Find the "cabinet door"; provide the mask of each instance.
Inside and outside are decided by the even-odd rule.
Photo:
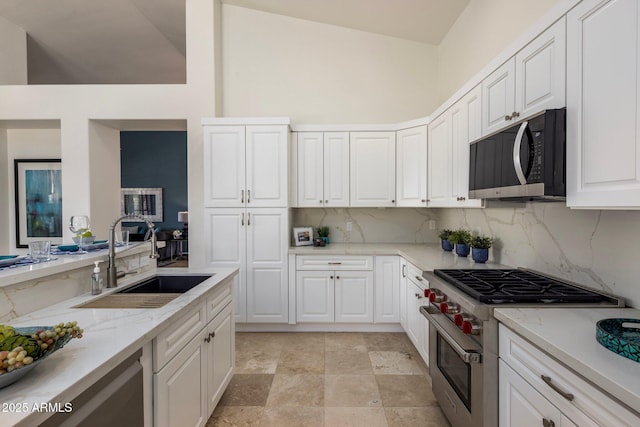
[[[239,268],[239,275],[234,278],[234,309],[236,322],[247,322],[246,301],[246,282],[247,278],[246,271],[246,228],[247,214],[244,208],[222,208],[220,209],[205,209],[205,228],[206,244],[205,254],[206,258],[205,265],[210,267]]]
[[[323,205],[329,207],[349,207],[349,132],[326,132],[324,135],[324,201]]]
[[[400,323],[403,328],[407,333],[407,281],[408,283],[407,274],[407,262],[404,258],[400,258],[400,293],[399,297],[400,301]]]
[[[297,170],[298,206],[303,207],[319,207],[324,206],[324,193],[323,188],[324,164],[323,157],[324,153],[323,132],[298,132]]]
[[[376,256],[375,261],[375,314],[374,318],[376,323],[392,322],[397,323],[400,319],[400,303],[399,299],[400,295],[400,264],[398,256]]]
[[[395,206],[395,132],[351,132],[350,137],[350,207],[374,207]]]
[[[554,425],[560,427],[576,426],[555,407],[528,383],[524,380],[502,360],[499,360],[499,427],[539,427],[543,425]],[[543,424],[546,420],[548,424]]]
[[[288,319],[288,291],[287,268],[288,232],[287,209],[262,208],[260,209],[247,209],[246,225],[247,243],[247,322],[287,323]]]
[[[452,160],[451,155],[450,123],[450,113],[447,111],[432,122],[429,126],[428,151],[428,202],[429,206],[449,206],[451,201],[451,164]]]
[[[396,165],[397,169],[396,198],[396,206],[403,207],[425,207],[427,196],[427,126],[421,126],[419,127],[397,131]]]
[[[512,115],[515,111],[515,59],[513,57],[482,81],[482,97],[483,107],[482,111],[483,119],[483,135],[487,135],[504,127],[513,122]]]
[[[374,297],[373,272],[369,271],[335,271],[335,322],[348,323],[372,323],[374,319]]]
[[[288,198],[288,126],[246,126],[246,202],[248,207],[287,207]]]
[[[519,114],[519,118],[524,118],[546,109],[565,107],[566,58],[566,21],[563,17],[519,52],[515,58],[515,81],[516,87],[515,92],[516,110]]]
[[[639,3],[632,0],[585,0],[572,9],[567,16],[567,205],[571,207],[640,208],[640,110],[637,103],[639,90],[640,70],[638,63],[640,59]]]
[[[245,180],[245,126],[204,126],[204,207],[238,207],[244,205]]]
[[[482,207],[482,201],[478,199],[469,199],[468,195],[469,181],[469,142],[481,138],[481,86],[478,85],[450,108],[452,157],[451,206],[470,207]]]
[[[421,303],[423,293],[423,289],[415,283],[410,278],[407,282],[407,334],[418,351],[420,348],[420,342],[422,338],[421,331],[423,327],[423,323],[419,317],[423,317],[419,310]]]
[[[210,322],[207,331],[207,335],[210,339],[207,345],[207,392],[208,390],[207,399],[208,417],[212,414],[216,406],[230,381],[233,374],[234,367],[235,347],[235,332],[234,321],[230,303]]]
[[[208,335],[207,329],[203,328],[164,368],[154,375],[154,413],[155,425],[159,427],[187,427],[205,426],[207,419],[207,403],[206,399],[207,385],[206,374],[207,370],[206,343],[205,339]]]
[[[298,322],[334,322],[334,272],[330,271],[298,271],[296,274],[296,318]]]

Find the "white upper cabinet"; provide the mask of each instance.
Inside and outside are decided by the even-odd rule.
[[[297,136],[297,184],[298,198],[297,207],[347,207],[349,203],[349,132],[300,132]]]
[[[572,9],[567,18],[567,205],[574,208],[582,207],[609,208],[640,208],[640,139],[639,135],[640,111],[638,104],[640,73],[640,42],[639,23],[640,8],[636,0],[585,0]]]
[[[208,125],[204,126],[205,140],[204,154],[205,158],[204,172],[205,176],[205,207],[287,207],[288,171],[287,167],[288,151],[288,127],[284,125],[243,126]]]
[[[395,132],[384,132],[350,132],[350,207],[390,207],[395,205]]]
[[[397,140],[396,155],[397,178],[396,189],[396,206],[401,207],[426,207],[427,198],[427,125],[398,131],[396,135]]]
[[[469,142],[480,137],[481,109],[481,88],[479,84],[455,104],[429,124],[428,153],[428,207],[482,207],[482,200],[468,198],[469,164]]]
[[[565,19],[562,18],[526,46],[513,57],[482,81],[482,96],[483,100],[482,123],[483,135],[487,135],[503,128],[521,119],[545,109],[565,107],[565,72],[566,68],[565,57],[566,48],[565,31]]]

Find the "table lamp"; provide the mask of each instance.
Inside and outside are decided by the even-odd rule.
[[[182,231],[182,238],[184,239],[188,239],[188,211],[179,211],[178,214],[178,222],[180,222],[184,223]]]

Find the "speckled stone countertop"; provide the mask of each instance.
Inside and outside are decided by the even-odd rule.
[[[451,252],[445,252],[441,249],[440,244],[418,244],[396,243],[361,243],[357,244],[345,243],[331,243],[324,247],[305,246],[293,247],[289,249],[289,254],[305,255],[399,255],[423,271],[430,271],[434,269],[455,268],[461,269],[478,268],[484,269],[489,268],[508,268],[508,266],[495,263],[490,261],[484,264],[475,263],[470,256],[460,257]]]
[[[627,318],[640,319],[640,310],[629,308],[566,308],[558,309],[536,308],[506,308],[493,310],[495,317],[505,325],[615,398],[640,413],[640,363],[631,360],[618,355],[598,343],[596,339],[596,324],[599,320],[607,318]]]

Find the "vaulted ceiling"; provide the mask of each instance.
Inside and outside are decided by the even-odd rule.
[[[185,0],[0,0],[0,16],[27,32],[28,84],[184,83],[186,78],[185,59]],[[223,0],[223,3],[334,25],[431,44],[438,44],[470,0]]]

